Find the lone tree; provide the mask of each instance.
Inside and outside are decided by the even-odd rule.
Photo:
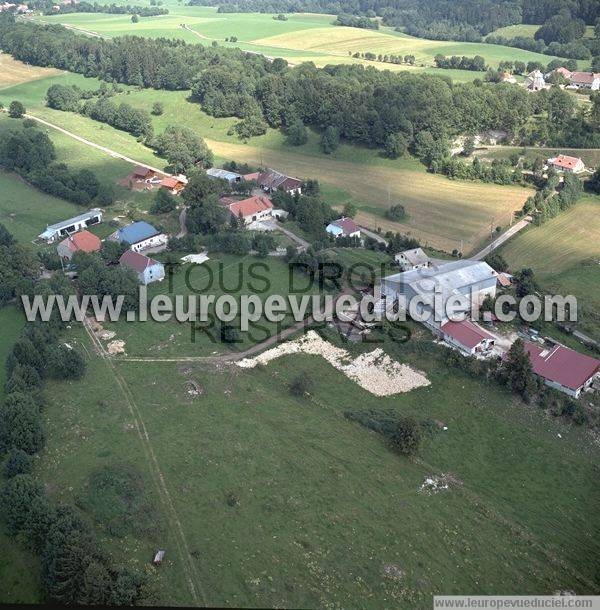
[[[503,369],[506,376],[508,386],[512,391],[521,395],[525,400],[529,401],[537,388],[537,382],[534,375],[529,355],[525,350],[525,346],[523,340],[518,338],[512,345],[507,354]]]
[[[131,22],[134,23],[138,23],[139,21],[139,16],[137,14],[133,14],[131,18]]]
[[[305,374],[303,374],[298,376],[291,382],[290,387],[290,392],[294,395],[299,397],[303,397],[309,394],[312,387],[312,379]]]
[[[158,116],[162,115],[164,111],[164,105],[160,102],[155,102],[152,107],[151,114]]]
[[[9,107],[8,112],[9,117],[13,118],[18,119],[23,117],[26,111],[25,106],[20,102],[15,100],[10,103]]]
[[[390,436],[390,439],[394,447],[402,454],[410,456],[414,455],[419,451],[422,441],[423,436],[421,427],[415,419],[408,417],[402,417],[397,420],[395,427]]]
[[[308,133],[307,129],[301,119],[297,119],[292,122],[287,131],[287,140],[290,145],[295,146],[299,146],[307,143],[308,137]]]

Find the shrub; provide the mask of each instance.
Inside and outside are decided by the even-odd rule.
[[[299,397],[303,397],[309,395],[312,389],[313,384],[311,379],[307,374],[303,374],[298,376],[291,382],[290,387],[290,392],[294,395]]]
[[[416,454],[419,450],[422,442],[423,433],[421,428],[417,421],[409,417],[402,417],[397,420],[395,427],[390,436],[392,444],[396,450],[405,455],[411,456]]]

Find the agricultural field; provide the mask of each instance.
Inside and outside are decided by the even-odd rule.
[[[39,67],[27,65],[19,61],[15,60],[10,55],[0,52],[0,96],[3,89],[17,85],[21,83],[28,82],[49,77],[53,75],[60,74],[60,71],[50,68]]]
[[[61,385],[50,385],[45,418],[50,440],[37,472],[55,499],[76,503],[91,518],[114,560],[144,569],[155,548],[166,548],[167,560],[160,569],[146,568],[158,592],[157,603],[278,607],[347,606],[360,597],[366,607],[426,607],[433,592],[551,592],[559,589],[593,592],[598,538],[588,533],[598,499],[593,473],[599,450],[581,429],[568,427],[517,401],[500,387],[488,385],[446,367],[424,342],[382,345],[395,358],[425,372],[432,385],[388,398],[376,398],[316,356],[288,356],[252,370],[201,362],[122,362],[100,359],[80,327],[75,325],[64,338],[86,350],[89,361],[85,380],[71,383],[67,394]],[[97,517],[109,508],[89,503],[90,474],[115,463],[135,468],[146,484],[145,501],[159,517],[150,530],[126,516],[124,528],[111,534]],[[382,436],[344,418],[344,411],[367,414],[401,413],[432,422],[420,460],[410,461],[391,452]],[[294,398],[287,388],[299,374],[312,380],[310,397]],[[450,486],[435,493],[421,489],[426,477],[442,477]],[[192,396],[188,388],[192,382],[200,391]],[[114,519],[121,517],[117,508],[108,514]]]
[[[427,246],[446,251],[461,249],[466,252],[477,249],[487,238],[490,226],[507,226],[512,212],[521,208],[530,191],[519,186],[501,186],[471,182],[450,181],[443,177],[428,173],[422,165],[410,157],[392,161],[383,158],[375,151],[344,144],[334,153],[326,157],[320,152],[318,134],[312,132],[306,145],[292,148],[286,144],[285,137],[280,131],[269,129],[267,133],[243,143],[229,132],[236,118],[214,118],[203,113],[199,105],[189,101],[187,91],[127,90],[117,98],[137,107],[149,110],[154,102],[162,102],[165,112],[159,117],[152,117],[155,133],[159,133],[169,125],[181,124],[193,129],[204,138],[215,154],[217,164],[228,159],[256,166],[271,166],[302,178],[317,177],[323,186],[325,196],[333,205],[340,206],[349,201],[353,202],[361,209],[359,220],[369,227],[411,233]],[[95,88],[97,81],[70,74],[8,89],[9,96],[23,101],[32,114],[99,144],[144,163],[164,168],[165,162],[130,135],[76,114],[46,108],[44,99],[47,88],[55,82],[71,83],[87,89]],[[385,209],[398,202],[405,206],[408,216],[403,224],[385,219]],[[115,181],[126,174],[125,163],[106,156],[107,161],[120,167],[112,173]],[[90,149],[94,155],[103,156],[101,152]],[[59,134],[66,142],[71,139]]]
[[[386,27],[373,31],[332,25],[336,16],[312,14],[289,14],[287,21],[274,20],[272,14],[252,13],[218,13],[212,7],[181,6],[172,1],[164,4],[170,11],[168,15],[142,18],[134,25],[129,15],[81,14],[50,15],[38,18],[49,23],[62,23],[87,34],[109,37],[131,34],[152,37],[170,37],[203,44],[210,44],[215,41],[224,46],[234,46],[250,52],[260,53],[270,57],[283,57],[293,65],[312,60],[318,67],[334,63],[357,63],[382,69],[422,71],[449,76],[456,80],[472,80],[479,76],[476,72],[439,70],[432,66],[435,54],[475,56],[480,54],[494,68],[503,60],[540,61],[546,65],[553,57],[522,50],[481,43],[466,43],[450,41],[433,41],[415,38]],[[415,54],[417,66],[412,66],[369,61],[351,57],[356,52],[395,55]],[[234,42],[225,41],[232,36],[238,39]]]
[[[513,270],[531,266],[543,288],[550,293],[575,295],[578,299],[581,316],[581,328],[595,335],[600,339],[600,324],[597,318],[600,307],[600,217],[600,197],[586,196],[570,209],[538,227],[531,227],[511,240],[503,247],[502,252]]]
[[[519,36],[533,38],[535,33],[542,25],[528,24],[516,24],[518,25],[507,26],[496,30],[490,33],[490,36],[502,36],[506,38],[514,38]],[[584,37],[589,38],[594,38],[594,26],[586,26],[586,31]]]

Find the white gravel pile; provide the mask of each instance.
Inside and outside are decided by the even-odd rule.
[[[377,396],[384,396],[407,392],[415,388],[430,385],[429,381],[423,373],[413,369],[409,366],[392,360],[381,348],[353,359],[346,350],[339,348],[324,340],[314,331],[308,331],[305,335],[296,340],[285,343],[264,352],[253,358],[240,360],[237,365],[243,368],[253,368],[259,364],[266,364],[282,356],[297,353],[304,353],[322,356],[333,366],[366,390]]]

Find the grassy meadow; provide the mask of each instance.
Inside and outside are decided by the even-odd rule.
[[[82,14],[47,15],[38,18],[49,23],[61,23],[85,32],[110,37],[133,34],[150,37],[169,37],[202,44],[218,43],[273,57],[283,57],[293,64],[311,61],[319,67],[334,63],[356,63],[382,69],[424,71],[450,76],[457,80],[473,80],[479,73],[459,70],[448,71],[433,68],[433,59],[436,54],[473,56],[480,55],[494,68],[503,60],[540,61],[546,65],[552,57],[518,49],[479,43],[467,43],[451,41],[433,41],[415,38],[386,27],[373,31],[332,25],[336,16],[315,14],[289,14],[286,21],[275,20],[269,13],[218,13],[211,7],[183,6],[173,2],[163,4],[170,11],[168,15],[142,18],[134,25],[129,15]],[[411,66],[369,61],[351,57],[355,52],[380,54],[415,55],[417,66]],[[232,37],[238,38],[234,43],[225,40]]]
[[[316,356],[289,356],[253,370],[202,363],[117,362],[112,365],[98,358],[80,327],[72,327],[65,339],[85,349],[90,363],[84,381],[48,387],[49,402],[45,415],[50,439],[37,473],[56,499],[78,503],[83,509],[90,473],[106,464],[125,463],[135,466],[147,482],[148,501],[160,516],[152,530],[130,524],[117,536],[107,532],[100,521],[95,526],[115,561],[141,567],[147,565],[155,547],[166,548],[167,560],[160,570],[147,569],[159,592],[157,601],[190,605],[194,602],[184,576],[190,573],[201,603],[215,606],[348,607],[360,599],[362,607],[426,608],[434,593],[550,593],[560,588],[589,593],[599,590],[593,564],[600,547],[593,526],[598,494],[593,475],[599,450],[583,431],[546,418],[542,412],[525,406],[499,387],[484,384],[457,371],[449,371],[425,343],[382,344],[391,355],[424,371],[432,385],[403,395],[377,399]],[[411,461],[392,453],[382,437],[343,417],[345,411],[386,411],[444,423],[448,431],[432,426],[419,459]],[[287,387],[299,374],[309,378],[314,386],[308,399],[293,398]],[[451,475],[450,488],[431,495],[419,490],[426,477]],[[186,389],[191,379],[203,389],[199,396],[191,396]],[[164,486],[155,493],[153,484],[160,477]],[[137,436],[135,425],[143,425],[145,436]]]
[[[513,270],[531,266],[543,288],[548,292],[565,295],[572,294],[578,298],[581,329],[590,333],[600,340],[600,322],[597,315],[600,307],[600,196],[585,196],[576,205],[540,226],[532,226],[508,242],[501,250]]]

